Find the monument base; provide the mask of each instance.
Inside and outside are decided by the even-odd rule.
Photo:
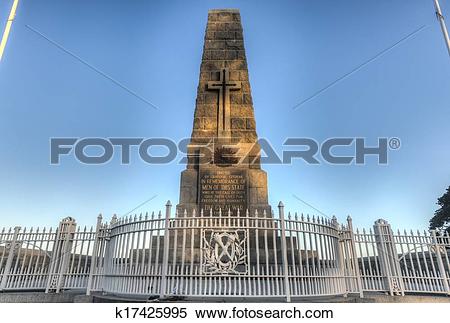
[[[233,166],[225,167],[213,165],[207,165],[205,166],[200,166],[199,169],[186,169],[181,173],[180,194],[180,202],[177,206],[177,213],[182,215],[186,211],[188,216],[191,215],[194,209],[198,215],[202,210],[205,215],[212,212],[214,216],[218,216],[220,212],[225,216],[230,212],[235,217],[238,213],[238,209],[240,215],[245,215],[247,209],[253,216],[257,209],[259,215],[263,217],[264,212],[271,217],[271,208],[268,203],[267,180],[267,176],[266,172],[260,169],[251,169],[244,167]]]

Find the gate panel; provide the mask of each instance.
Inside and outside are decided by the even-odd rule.
[[[114,219],[110,226],[108,247],[105,253],[107,257],[104,261],[103,291],[119,294],[152,295],[158,295],[161,287],[161,281],[163,249],[164,233],[165,230],[164,223],[161,213],[156,216],[153,212],[150,217],[148,214],[131,217],[126,217],[120,220]]]
[[[49,230],[43,229],[23,229],[22,232],[20,227],[15,227],[14,233],[10,228],[7,233],[4,229],[0,235],[0,274],[1,278],[0,290],[42,290],[46,288],[48,277],[49,267],[54,246],[56,235],[51,228]]]
[[[194,213],[190,217],[184,214],[171,220],[169,228],[170,239],[168,267],[168,285],[166,293],[173,295],[196,296],[285,296],[283,271],[281,265],[280,237],[279,220],[265,214],[259,216],[257,212],[252,216],[248,213],[244,215],[227,213],[229,214],[216,216],[202,214],[198,216]]]
[[[397,235],[394,236],[399,256],[399,262],[406,292],[440,293],[449,294],[448,279],[449,265],[447,252],[450,246],[448,242],[448,237],[437,237],[433,231],[432,234],[425,232],[422,235],[418,230],[415,234],[412,230],[408,235],[406,231],[402,234],[398,230]]]

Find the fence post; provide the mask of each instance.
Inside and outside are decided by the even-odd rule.
[[[165,296],[167,285],[167,272],[168,264],[169,242],[170,244],[169,235],[170,233],[169,228],[172,204],[171,203],[169,199],[166,204],[165,224],[163,252],[163,257],[161,277],[160,296],[161,299]]]
[[[291,302],[290,288],[289,281],[288,262],[287,251],[286,232],[286,228],[284,214],[284,206],[282,202],[280,201],[278,205],[279,214],[281,229],[281,243],[282,251],[283,263],[284,281],[286,297],[286,302]]]
[[[434,245],[436,251],[435,251],[439,269],[440,275],[443,280],[443,285],[447,295],[450,295],[450,289],[446,274],[446,273],[441,253],[441,246],[438,241],[435,230],[431,230],[432,237]],[[444,252],[446,252],[445,247],[444,248]]]
[[[96,230],[94,243],[92,257],[91,255],[91,260],[89,276],[87,286],[86,295],[90,295],[91,293],[93,277],[95,270],[96,272],[97,263],[97,259],[99,256],[99,252],[100,232],[102,224],[102,216],[100,213],[97,218]]]
[[[353,267],[359,293],[360,298],[364,298],[360,271],[359,266],[356,249],[356,244],[355,239],[352,222],[352,217],[351,219],[350,214],[347,218],[347,226],[349,234],[349,244]],[[363,257],[361,260],[364,261]]]
[[[118,221],[118,217],[114,213],[108,225],[107,223],[106,225],[108,229],[105,233],[106,237],[105,246],[105,252],[103,273],[102,282],[101,288],[102,292],[109,289],[112,283],[113,278],[109,276],[112,272],[112,268],[114,268],[113,262],[114,260],[115,250],[117,247],[117,242],[115,233],[115,227]]]
[[[6,286],[11,267],[16,250],[18,248],[19,244],[17,243],[19,231],[21,230],[21,227],[17,226],[15,228],[14,226],[14,231],[12,239],[10,243],[9,244],[9,252],[7,260],[1,280],[0,285],[0,291],[2,291]],[[8,246],[5,246],[5,249],[8,249]]]
[[[336,216],[333,216],[331,222],[333,227],[337,230],[338,230],[338,242],[336,248],[336,258],[338,266],[345,291],[344,297],[347,297],[348,294],[347,281],[345,263],[344,251],[346,247],[346,240],[347,231],[344,230],[339,224],[337,220]]]
[[[374,222],[374,231],[382,273],[386,276],[385,285],[391,296],[398,295],[404,296],[404,287],[403,280],[399,264],[398,254],[396,248],[393,233],[389,223],[386,220],[380,219]]]
[[[59,293],[63,286],[64,282],[64,276],[66,273],[70,263],[71,251],[74,239],[74,235],[76,230],[76,222],[74,218],[70,217],[66,217],[60,222],[50,263],[49,274],[46,291],[44,292],[48,293],[53,290],[57,293]]]

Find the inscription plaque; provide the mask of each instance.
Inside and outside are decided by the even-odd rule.
[[[212,170],[201,170],[199,180],[200,187],[199,194],[199,207],[208,213],[212,207],[215,215],[221,207],[224,216],[226,215],[229,208],[234,214],[239,209],[242,214],[247,208],[248,202],[247,197],[248,183],[247,172],[239,169],[216,169]]]

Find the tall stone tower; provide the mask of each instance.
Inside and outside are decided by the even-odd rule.
[[[211,212],[215,215],[221,210],[224,215],[230,210],[236,216],[238,208],[242,215],[247,209],[252,212],[256,209],[260,212],[270,212],[270,207],[268,203],[267,176],[260,166],[260,148],[258,144],[249,77],[244,46],[240,12],[235,9],[209,10],[204,44],[191,140],[188,146],[188,168],[181,173],[180,201],[177,207],[178,211],[193,210]]]

